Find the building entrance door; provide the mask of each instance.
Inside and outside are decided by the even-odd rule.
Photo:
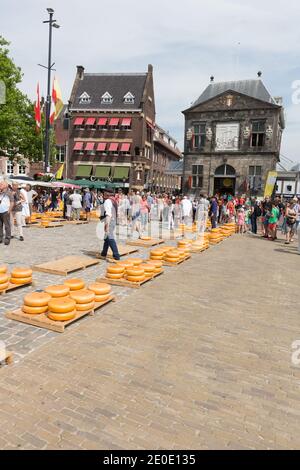
[[[218,193],[225,194],[225,193],[235,195],[236,179],[236,173],[234,168],[229,165],[225,164],[220,166],[215,170],[214,183],[214,194]]]

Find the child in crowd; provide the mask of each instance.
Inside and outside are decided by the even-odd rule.
[[[237,217],[238,231],[239,234],[244,234],[245,230],[245,210],[242,208],[240,208],[237,213]]]

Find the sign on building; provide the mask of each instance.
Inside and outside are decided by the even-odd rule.
[[[223,124],[217,124],[216,129],[216,151],[237,151],[239,147],[239,131],[240,127],[239,123],[225,123]]]

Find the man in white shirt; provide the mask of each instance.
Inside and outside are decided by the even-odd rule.
[[[70,200],[72,204],[72,214],[71,216],[72,220],[79,220],[80,218],[80,211],[82,207],[82,198],[81,193],[80,195],[76,189],[73,194],[70,196]]]
[[[187,225],[192,214],[192,202],[186,197],[188,196],[184,196],[182,202],[181,200],[182,210],[182,214],[184,222]]]
[[[7,182],[1,180],[0,185],[0,243],[3,243],[3,239],[4,235],[3,230],[3,225],[5,229],[5,237],[4,244],[9,246],[11,237],[11,230],[10,213],[13,207],[13,200],[11,192],[9,191]]]
[[[113,255],[114,260],[120,260],[120,256],[118,250],[115,237],[115,232],[117,217],[117,203],[113,192],[107,189],[104,193],[104,217],[105,215],[104,224],[104,241],[103,248],[101,254],[101,258],[106,258],[109,248],[111,248]]]
[[[32,189],[31,185],[27,184],[26,187],[27,195],[27,199],[29,207],[30,215],[32,215],[33,203],[34,199],[35,200],[38,195],[36,191]]]

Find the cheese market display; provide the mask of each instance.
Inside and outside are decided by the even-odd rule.
[[[45,313],[48,311],[48,304],[51,299],[50,295],[44,292],[34,292],[27,294],[24,298],[24,304],[22,308],[22,311],[27,314],[32,315],[36,315],[40,314]]]
[[[95,302],[103,302],[107,301],[110,297],[111,293],[111,287],[109,284],[103,283],[93,283],[88,286],[88,290],[92,291],[95,295]]]
[[[49,301],[48,306],[48,312],[47,316],[52,320],[57,321],[65,321],[74,319],[76,315],[76,300],[69,298],[54,298]]]
[[[32,282],[32,270],[29,268],[14,268],[11,273],[10,282],[12,284],[16,285],[20,285],[27,284]]]
[[[69,279],[65,281],[64,284],[66,286],[72,291],[80,290],[85,288],[85,282],[81,279]]]

